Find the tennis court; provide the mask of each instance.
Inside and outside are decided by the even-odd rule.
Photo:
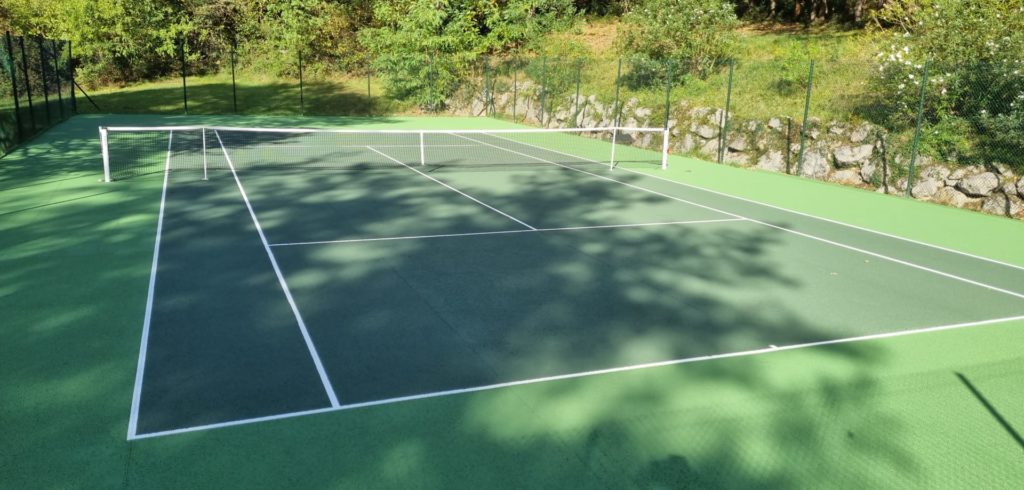
[[[620,135],[559,132],[444,131],[346,132],[199,127],[109,129],[106,148],[111,186],[132,186],[132,178],[162,177],[163,189],[128,435],[131,440],[477,391],[802,347],[1024,319],[1024,269],[1018,266],[825,220],[670,180],[646,171],[664,165],[656,130],[647,149],[612,144]],[[644,138],[639,129],[626,136]]]

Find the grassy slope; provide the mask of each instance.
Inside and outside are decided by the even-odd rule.
[[[200,123],[301,126],[481,127],[507,125],[493,120],[460,118],[359,120],[279,118],[78,116],[0,160],[0,308],[4,313],[0,347],[0,419],[4,436],[0,445],[0,480],[13,488],[99,487],[154,488],[293,487],[556,488],[724,486],[851,487],[954,487],[1019,488],[1024,480],[1020,446],[957,377],[962,373],[1012,427],[1024,428],[1024,356],[1024,322],[997,325],[662,368],[392,405],[129,443],[125,436],[159,196],[159,179],[109,184],[98,183],[96,125]],[[1013,221],[785,176],[747,171],[674,157],[671,169],[661,175],[1024,265],[1024,226]]]
[[[748,24],[738,30],[737,60],[732,97],[733,111],[737,117],[764,119],[777,116],[789,116],[798,120],[802,118],[809,59],[817,62],[811,109],[812,116],[824,119],[855,120],[870,106],[867,82],[871,73],[870,61],[874,53],[874,39],[870,33],[858,30],[843,30],[833,26],[821,26],[806,30],[798,28],[765,24]],[[572,32],[553,35],[549,46],[564,46],[567,42],[583,45],[594,61],[586,67],[582,94],[596,94],[606,101],[613,100],[618,55],[615,48],[615,36],[623,27],[618,21],[606,19],[591,19]],[[684,100],[697,107],[724,107],[728,83],[728,70],[724,69],[704,80],[688,77],[673,92],[673,100]],[[661,86],[647,89],[624,90],[623,99],[636,96],[645,107],[661,108],[664,103],[664,91]],[[629,72],[628,64],[623,70]]]
[[[799,120],[803,114],[804,92],[800,83],[807,78],[807,59],[818,59],[811,116],[842,120],[857,119],[866,108],[869,70],[868,60],[873,53],[873,38],[861,31],[844,31],[825,26],[806,31],[749,24],[739,31],[738,65],[735,73],[733,96],[734,113],[741,118],[764,118],[776,116],[789,116]],[[576,45],[572,53],[589,53],[592,62],[585,64],[581,91],[585,95],[594,94],[607,101],[613,100],[617,57],[614,38],[621,25],[613,20],[590,19],[570,33],[554,34],[547,44],[554,54],[565,53],[566,45]],[[367,104],[365,77],[329,77],[307,81],[305,97],[307,115],[352,115],[415,112],[416,108],[409,104],[383,97],[384,91],[379,78],[372,79],[373,108]],[[84,112],[183,114],[181,79],[171,78],[127,87],[107,87],[91,92],[101,110],[97,111],[84,100],[80,105]],[[297,115],[301,109],[297,80],[242,73],[238,77],[239,113],[244,114]],[[190,112],[197,114],[227,114],[233,111],[230,73],[189,78]],[[726,69],[705,80],[689,78],[672,92],[674,101],[685,100],[694,106],[717,107],[724,105],[728,78]],[[644,106],[657,108],[663,106],[664,92],[661,86],[647,89],[623,89],[623,100],[636,96]],[[552,61],[547,69],[574,72],[574,62],[567,60],[562,64]],[[576,88],[567,83],[565,95]]]

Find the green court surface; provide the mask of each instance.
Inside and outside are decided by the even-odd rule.
[[[97,127],[183,125],[436,130],[516,127],[483,118],[314,119],[310,118],[77,116],[0,160],[0,302],[6,321],[1,331],[0,480],[7,487],[165,487],[514,488],[859,487],[867,486],[1020,488],[1024,480],[1024,238],[1023,223],[781,175],[760,173],[673,156],[663,171],[657,153],[622,148],[616,169],[600,164],[608,144],[594,138],[517,139],[484,132],[427,140],[426,151],[400,138],[352,140],[323,152],[314,138],[290,135],[255,142],[222,130],[157,132],[139,140],[111,139],[111,159],[140,164],[113,182],[103,183]],[[361,162],[342,169],[329,161]]]

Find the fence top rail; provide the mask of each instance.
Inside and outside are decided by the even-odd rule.
[[[618,126],[612,127],[584,128],[506,128],[484,129],[422,129],[336,129],[314,128],[268,128],[186,125],[184,126],[122,126],[100,127],[100,131],[115,132],[154,132],[177,131],[198,131],[202,130],[265,133],[287,133],[291,134],[312,133],[384,134],[447,134],[451,133],[470,134],[509,133],[587,133],[617,131],[624,132],[654,132],[661,133],[665,132],[665,128],[625,127]]]

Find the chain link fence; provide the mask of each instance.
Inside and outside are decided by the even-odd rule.
[[[0,41],[0,154],[5,154],[20,143],[26,141],[42,131],[71,116],[75,110],[73,70],[71,64],[71,46],[69,42],[52,40],[33,36],[16,36],[7,32]]]
[[[961,186],[955,168],[992,171],[1000,182],[1024,174],[1024,79],[1019,61],[941,65],[848,60],[833,56],[823,59],[731,60],[711,66],[692,67],[638,58],[507,55],[476,56],[466,53],[402,53],[389,58],[363,60],[359,66],[332,70],[328,61],[307,58],[301,50],[254,52],[241,43],[212,47],[181,41],[171,61],[180,83],[170,79],[104,92],[80,107],[85,111],[220,114],[339,115],[384,115],[410,112],[488,116],[540,127],[660,127],[671,131],[670,151],[730,164],[748,166],[878,189],[882,192],[929,198],[939,188],[952,186],[965,197],[948,191],[945,198],[970,201],[988,196]],[[4,51],[5,78],[0,86],[5,148],[73,112],[69,44],[12,35]],[[629,142],[638,146],[658,144],[640,139]],[[938,163],[953,170],[927,170]]]

